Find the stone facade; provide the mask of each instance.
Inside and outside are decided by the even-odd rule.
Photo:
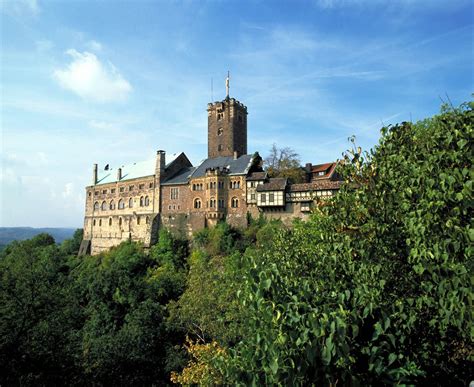
[[[84,238],[79,254],[99,254],[126,240],[141,242],[146,248],[155,243],[160,227],[164,227],[183,237],[189,237],[195,232],[205,227],[210,227],[223,220],[236,227],[247,227],[248,216],[257,217],[261,214],[270,219],[281,219],[285,222],[290,222],[295,218],[306,218],[310,212],[315,200],[332,196],[339,188],[340,182],[335,172],[336,163],[316,165],[306,164],[307,183],[301,184],[291,184],[285,179],[269,178],[262,168],[262,160],[258,154],[247,155],[247,107],[233,98],[227,97],[224,101],[208,104],[208,158],[197,166],[193,166],[184,153],[167,157],[166,151],[158,150],[155,159],[113,169],[107,166],[100,172],[96,163],[93,168],[92,185],[86,187],[86,199],[84,225]]]

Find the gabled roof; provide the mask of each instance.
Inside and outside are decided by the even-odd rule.
[[[129,180],[142,177],[151,176],[155,175],[156,159],[151,160],[143,161],[121,166],[116,168],[110,168],[107,170],[98,170],[98,177],[96,185],[98,185],[110,183],[117,182],[117,172],[118,168],[122,168],[122,178],[119,180],[122,181]],[[169,167],[182,153],[176,153],[172,155],[166,155],[166,164],[165,169]]]
[[[250,174],[246,179],[248,181],[265,180],[267,176],[267,172],[254,172]]]
[[[262,184],[258,185],[257,190],[257,192],[266,191],[278,191],[285,190],[286,188],[287,182],[287,178],[270,178],[268,181]]]
[[[231,156],[227,157],[221,157],[205,159],[201,163],[192,174],[190,178],[196,178],[205,176],[206,170],[211,169],[227,169],[229,175],[246,175],[249,171],[252,164],[253,159],[253,155],[243,155],[235,159]]]
[[[188,184],[189,180],[190,177],[197,167],[188,167],[190,168],[185,168],[181,169],[178,173],[162,182],[161,185],[171,185]]]
[[[331,178],[333,175],[335,171],[337,164],[337,162],[332,162],[328,163],[322,164],[312,166],[311,171],[314,180],[319,179],[324,179]],[[320,172],[325,172],[324,176],[320,176],[316,175]]]

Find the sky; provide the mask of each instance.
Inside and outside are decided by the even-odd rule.
[[[0,174],[0,226],[82,227],[86,187],[91,183],[93,163],[116,166],[154,158],[158,148],[170,154],[183,151],[195,165],[207,155],[207,103],[225,98],[225,77],[230,70],[230,94],[248,107],[248,151],[266,155],[273,143],[280,147],[289,146],[299,154],[302,162],[322,163],[338,159],[349,146],[348,137],[355,134],[359,146],[369,150],[378,143],[382,126],[404,121],[416,121],[436,114],[444,100],[456,105],[473,99],[473,2],[468,0],[430,0],[196,1],[82,1],[0,0],[1,49],[0,68],[1,169]]]

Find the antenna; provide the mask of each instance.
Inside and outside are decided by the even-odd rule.
[[[228,74],[226,80],[226,97],[228,100],[229,96],[230,80],[230,71],[228,71]]]

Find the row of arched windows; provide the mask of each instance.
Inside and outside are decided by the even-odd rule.
[[[141,221],[141,216],[137,216],[136,220],[136,224],[139,225],[140,225]],[[113,225],[113,220],[114,219],[110,218],[108,220],[108,225],[111,226]],[[149,216],[146,216],[145,219],[145,224],[149,224],[150,219]],[[119,219],[119,226],[122,226],[123,220],[121,216]],[[98,226],[101,227],[102,225],[102,219],[99,219],[98,222]],[[96,219],[93,220],[93,225],[96,226],[97,224]]]
[[[99,205],[99,202],[95,202],[94,205],[94,210],[98,210],[101,209],[102,211],[106,211],[107,209],[112,210],[116,209],[115,208],[115,204],[114,200],[111,200],[107,205],[107,201],[103,201],[101,205]],[[150,202],[150,201],[148,196],[142,197],[144,196],[140,197],[139,202],[140,207],[144,207],[149,206]],[[125,202],[122,198],[118,202],[118,209],[124,209],[125,207]],[[129,208],[133,208],[134,206],[134,202],[133,198],[130,198],[128,202],[128,206]]]
[[[217,200],[213,198],[211,198],[208,203],[208,207],[211,208],[216,208],[217,205],[220,208],[224,208],[225,203],[223,199],[219,199]],[[200,198],[195,198],[194,201],[193,208],[198,209],[202,208],[202,202]],[[239,206],[239,199],[235,197],[234,196],[231,200],[231,207],[234,208],[238,208]]]

